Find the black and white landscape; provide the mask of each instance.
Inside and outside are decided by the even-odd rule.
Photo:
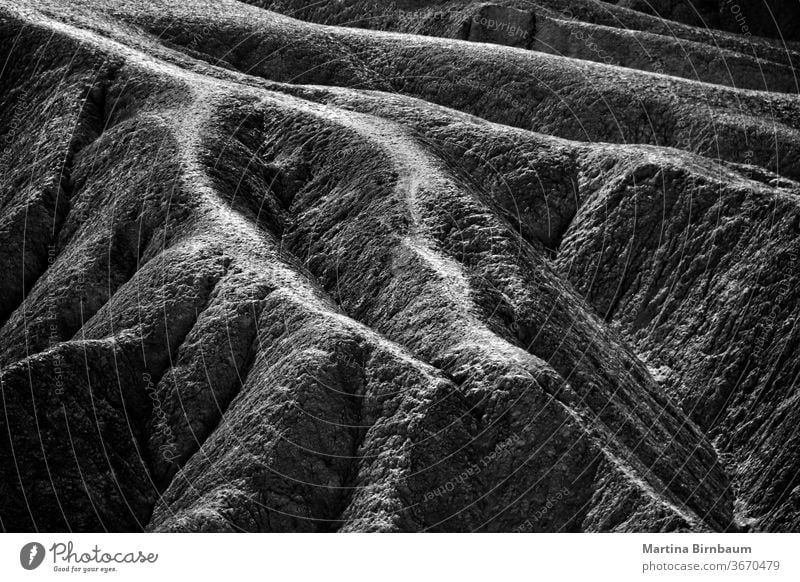
[[[800,531],[800,79],[800,5],[799,1],[399,0],[0,0],[0,531],[517,532]]]

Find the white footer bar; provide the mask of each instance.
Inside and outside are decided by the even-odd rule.
[[[111,581],[178,580],[188,576],[223,582],[247,580],[374,582],[444,580],[470,581],[607,580],[697,580],[800,581],[800,534],[416,534],[379,535],[351,534],[306,535],[300,534],[0,534],[0,580],[107,580]]]

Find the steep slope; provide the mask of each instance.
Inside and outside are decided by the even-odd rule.
[[[655,6],[644,2],[647,15],[608,3],[588,1],[579,2],[560,0],[504,0],[490,3],[465,0],[447,2],[379,3],[368,0],[347,0],[335,3],[312,3],[290,0],[247,0],[251,4],[317,23],[400,32],[499,44],[717,84],[753,89],[798,93],[798,82],[792,68],[800,56],[795,45],[752,36],[759,32],[747,30],[747,23],[756,26],[756,18],[732,12],[732,4],[712,13],[727,16],[725,30],[735,33],[750,32],[748,36],[685,26],[668,17],[650,14]],[[697,26],[720,24],[720,18],[712,19],[709,11],[703,13],[705,20],[701,23],[696,12],[684,3],[676,3],[696,19],[691,23]],[[767,10],[758,17],[771,23],[773,19]],[[791,27],[792,17],[786,19],[787,27]]]
[[[678,21],[695,26],[704,26],[774,38],[784,41],[800,41],[800,29],[797,24],[800,17],[800,5],[790,0],[761,0],[740,5],[726,0],[693,0],[689,2],[677,2],[673,0],[659,0],[648,2],[641,0],[617,0],[617,4],[670,20]]]
[[[143,8],[116,16],[138,27],[143,27],[160,40],[185,48],[191,55],[266,79],[293,84],[322,84],[400,93],[458,109],[488,120],[561,137],[590,142],[643,143],[687,149],[710,157],[740,163],[753,163],[790,178],[798,175],[798,100],[792,95],[738,90],[518,49],[503,49],[491,45],[418,36],[411,42],[403,35],[307,24],[230,1],[225,4],[224,16],[216,17],[219,3],[198,2],[194,5],[176,4],[167,10]]]
[[[747,354],[752,323],[735,323],[775,305],[774,323],[796,317],[792,269],[755,269],[767,256],[784,265],[797,255],[797,97],[740,90],[482,43],[312,25],[237,2],[138,3],[84,1],[1,3],[3,149],[1,235],[8,246],[2,292],[0,462],[13,469],[0,476],[0,523],[5,530],[306,531],[558,531],[788,530],[798,527],[797,482],[800,460],[786,444],[796,442],[796,328],[767,326],[763,348]],[[739,278],[753,275],[751,294],[741,295]]]

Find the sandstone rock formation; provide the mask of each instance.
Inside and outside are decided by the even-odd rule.
[[[86,0],[0,0],[0,236],[4,277],[0,281],[0,528],[9,531],[794,531],[800,527],[798,267],[800,263],[800,109],[794,45],[673,23],[621,7],[587,2],[402,2],[389,9],[371,2]]]

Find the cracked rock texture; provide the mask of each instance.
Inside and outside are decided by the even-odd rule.
[[[800,51],[787,27],[785,42],[743,34],[720,17],[709,31],[669,1],[640,12],[637,2],[407,1],[388,6],[365,0],[313,3],[297,1],[0,0],[0,344],[0,528],[7,531],[277,531],[330,532],[466,531],[796,531],[800,528],[800,331],[798,327],[800,257],[800,101],[795,70]],[[769,36],[765,14],[750,7],[754,33]]]

